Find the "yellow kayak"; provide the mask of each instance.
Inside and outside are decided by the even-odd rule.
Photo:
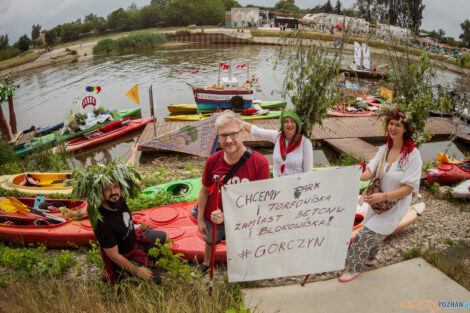
[[[198,121],[211,116],[210,112],[207,114],[203,114],[199,115],[197,114],[175,115],[171,115],[167,117],[165,117],[165,121],[169,122],[174,121]],[[278,119],[280,115],[281,111],[270,111],[266,114],[262,115],[249,115],[251,116],[240,115],[240,117],[244,120],[265,119]]]
[[[169,104],[171,105],[167,105],[168,111],[172,114],[180,115],[185,114],[193,114],[197,113],[197,104]],[[286,102],[281,100],[277,101],[263,101],[255,100],[254,103],[257,103],[263,109],[278,110],[282,110],[286,107],[287,103]]]
[[[33,178],[40,182],[36,185],[25,185],[25,176],[23,172],[22,174],[0,176],[0,187],[9,190],[17,190],[23,193],[34,195],[40,194],[47,195],[55,193],[66,194],[71,194],[73,186],[66,180],[70,178],[70,174],[66,173],[28,173]]]
[[[193,114],[197,112],[197,104],[169,104],[171,105],[167,105],[168,111],[173,114]]]

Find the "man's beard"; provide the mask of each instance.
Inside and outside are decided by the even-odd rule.
[[[119,201],[113,202],[109,200],[105,200],[105,202],[111,209],[121,211],[125,210],[127,208],[127,204],[123,197],[122,196],[117,200]]]

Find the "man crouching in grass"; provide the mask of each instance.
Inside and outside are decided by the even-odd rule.
[[[72,173],[73,181],[73,190],[72,195],[74,199],[83,199],[88,201],[88,216],[96,237],[101,247],[100,252],[105,265],[106,273],[101,279],[115,283],[128,276],[135,276],[145,280],[152,280],[157,284],[161,283],[161,278],[153,264],[148,257],[148,253],[151,248],[160,246],[167,242],[167,236],[165,232],[148,229],[141,229],[140,225],[134,226],[132,215],[126,202],[125,198],[134,198],[140,195],[140,187],[136,181],[141,179],[139,173],[131,166],[118,161],[113,161],[106,164],[100,164],[87,168],[82,171],[76,170]],[[132,150],[133,156],[137,154],[137,150],[134,146]]]
[[[99,220],[94,228],[95,235],[100,244],[101,250],[101,255],[105,265],[106,271],[106,279],[114,282],[118,281],[129,273],[145,280],[152,280],[157,284],[161,283],[161,279],[158,273],[147,256],[149,250],[167,242],[167,236],[165,232],[156,230],[148,229],[141,230],[140,225],[134,227],[132,216],[125,200],[121,194],[121,189],[119,183],[114,182],[103,190],[104,200],[99,208],[103,220]]]

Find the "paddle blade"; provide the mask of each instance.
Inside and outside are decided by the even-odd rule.
[[[27,206],[17,199],[13,197],[7,197],[10,201],[12,205],[16,208],[18,212],[23,213],[29,213],[30,211]]]
[[[12,204],[10,200],[5,198],[4,200],[3,198],[0,204],[0,209],[8,213],[14,213],[18,212],[18,211],[14,205]]]

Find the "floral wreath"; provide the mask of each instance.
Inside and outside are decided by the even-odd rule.
[[[411,133],[411,137],[414,143],[418,146],[428,141],[433,135],[425,131],[426,121],[430,115],[422,114],[421,112],[417,112],[413,110],[414,106],[409,106],[405,104],[390,104],[386,103],[380,106],[378,113],[379,118],[382,118],[382,128],[386,133],[387,122],[390,118],[397,119],[405,125],[408,130]]]

